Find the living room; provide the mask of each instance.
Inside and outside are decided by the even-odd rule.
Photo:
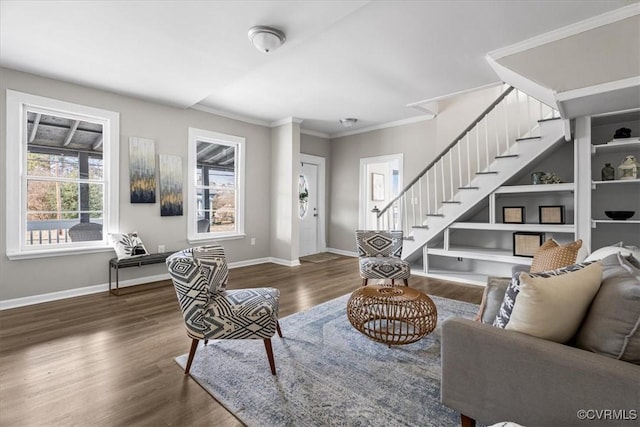
[[[304,268],[307,275],[315,274],[308,268],[325,269],[331,264],[299,265],[299,230],[295,216],[298,208],[297,179],[301,153],[323,158],[326,162],[326,212],[319,212],[325,226],[326,251],[342,256],[336,261],[342,268],[342,280],[351,281],[340,291],[339,283],[329,281],[322,298],[312,297],[307,301],[287,300],[283,313],[291,314],[307,308],[311,302],[315,304],[343,295],[359,284],[357,265],[355,261],[355,242],[353,233],[359,226],[359,195],[360,190],[359,161],[363,158],[402,153],[404,160],[403,170],[405,184],[435,157],[502,92],[501,82],[508,79],[493,72],[483,57],[494,49],[505,48],[519,42],[621,8],[635,8],[630,17],[637,19],[637,3],[617,2],[582,2],[578,8],[574,2],[559,2],[563,14],[550,11],[557,6],[544,5],[539,8],[547,15],[557,13],[557,24],[537,23],[527,36],[510,40],[484,51],[481,59],[485,74],[491,74],[490,82],[479,81],[465,88],[440,88],[438,93],[411,94],[412,98],[405,99],[400,115],[384,120],[366,118],[367,113],[340,111],[331,120],[293,112],[276,118],[258,118],[242,114],[242,105],[225,109],[193,105],[203,97],[200,93],[180,93],[180,84],[167,92],[177,92],[173,99],[164,91],[165,100],[144,88],[137,96],[132,88],[118,85],[120,75],[132,70],[136,64],[126,65],[109,76],[111,81],[91,83],[75,76],[72,66],[68,65],[67,75],[43,72],[37,62],[38,51],[29,51],[24,41],[14,42],[24,34],[14,29],[23,21],[17,20],[15,13],[36,11],[17,7],[22,2],[3,2],[2,41],[0,88],[2,92],[3,146],[0,162],[5,166],[11,162],[8,152],[9,108],[7,102],[7,90],[118,113],[119,125],[115,140],[120,152],[116,161],[119,171],[113,181],[117,202],[115,225],[109,230],[105,229],[105,244],[100,248],[77,247],[63,253],[45,254],[14,249],[10,236],[15,226],[4,220],[0,230],[4,253],[0,260],[0,305],[7,312],[22,306],[33,309],[39,303],[60,300],[56,310],[76,311],[86,298],[98,297],[91,303],[105,304],[98,312],[108,319],[110,307],[117,305],[117,312],[126,311],[127,300],[138,305],[150,304],[167,311],[158,327],[171,325],[172,349],[177,349],[173,355],[163,350],[169,361],[160,370],[176,369],[176,375],[170,374],[159,383],[150,382],[152,388],[163,387],[167,381],[176,381],[179,371],[172,358],[186,351],[187,340],[180,328],[180,316],[172,288],[120,297],[125,304],[107,294],[107,266],[114,253],[106,240],[108,232],[137,232],[150,252],[158,252],[161,246],[167,251],[175,251],[207,242],[189,238],[189,223],[193,220],[187,205],[183,216],[161,216],[156,203],[130,204],[129,146],[131,137],[150,139],[155,142],[155,154],[181,157],[186,176],[188,166],[188,133],[190,128],[245,138],[243,227],[235,238],[222,240],[231,268],[231,286],[260,286],[259,276],[273,268],[279,280],[305,282],[305,276],[297,273],[299,268]],[[282,47],[266,56],[252,48],[246,36],[249,25],[240,32],[247,51],[243,56],[257,55],[251,59],[256,69],[273,78],[270,61],[278,61],[277,55],[295,56],[295,49],[304,49],[304,40],[296,38],[295,32],[290,34]],[[168,281],[167,267],[159,264],[123,270],[120,280],[124,287],[150,282]],[[611,67],[591,67],[596,71],[580,73],[581,84],[591,86],[624,80],[620,68],[633,70],[631,76],[637,76],[637,55],[628,55],[631,59],[602,81],[603,70]],[[135,78],[142,87],[144,82],[172,87],[171,80],[187,80],[181,70],[175,70],[171,79],[154,82],[153,69],[157,57],[136,49],[143,66]],[[332,11],[335,15],[323,22],[330,40],[334,37],[327,28],[352,14],[374,13],[369,8],[380,7],[366,2],[348,2],[351,9]],[[192,79],[206,81],[207,96],[219,92],[222,100],[225,88],[211,83],[205,74],[217,64],[210,58]],[[577,119],[570,125],[576,142],[580,137],[580,118],[597,114],[628,109],[608,106],[609,110],[566,115],[567,121]],[[572,66],[555,58],[545,61],[544,70],[534,69],[532,73],[536,77],[555,70],[567,79],[572,77],[561,73]],[[434,119],[426,119],[424,113],[405,106],[425,99],[437,101],[438,109]],[[180,404],[189,405],[196,412],[199,405],[208,405],[207,394],[192,384],[185,386],[189,395],[201,393],[195,404],[183,395]],[[3,180],[1,204],[7,220],[15,212],[14,191],[7,189]],[[105,425],[129,422],[148,424],[159,418],[145,418],[142,410],[139,418],[121,419],[108,417],[99,421]],[[604,45],[615,52],[598,52],[590,59],[594,64],[602,60],[598,55],[619,57],[614,34]],[[483,291],[461,284],[463,297],[477,304]],[[516,53],[508,60],[501,61],[500,66],[516,70],[529,59],[518,61]],[[290,282],[285,289],[304,300],[306,292],[314,292],[307,287],[299,289]],[[318,43],[323,39],[322,28],[314,27],[306,34]],[[338,121],[345,117],[360,117],[354,127],[346,129]],[[88,418],[75,419],[69,414],[55,419],[60,423],[74,424]],[[215,409],[213,414],[221,414],[231,426],[236,421],[222,409]],[[154,343],[142,351],[149,351],[164,341],[154,330]],[[419,278],[417,287],[442,286],[440,281],[431,286],[427,279]],[[35,43],[43,50],[48,39],[45,31]],[[329,85],[336,76],[327,71],[329,81],[318,85],[316,92]],[[141,386],[127,398],[134,400],[145,392]],[[265,12],[265,19],[271,18],[270,22],[256,22],[252,24],[272,24],[280,21]],[[100,335],[100,330],[80,330],[79,334]],[[282,2],[272,2],[279,13],[287,8]],[[48,21],[41,10],[36,21],[43,25]],[[204,418],[191,418],[191,424],[207,423]],[[320,281],[328,280],[327,273],[316,271]],[[112,5],[110,18],[118,17],[118,8]],[[155,373],[147,370],[140,382],[151,378]],[[638,81],[634,87],[614,90],[635,93]],[[294,99],[298,96],[285,90],[282,97]],[[24,54],[29,66],[19,63],[19,54]],[[80,43],[86,32],[78,37],[79,50],[89,46]],[[34,417],[32,424],[46,424],[42,418]],[[498,9],[505,4],[498,2],[486,7]],[[595,105],[602,100],[596,96],[589,101]],[[11,350],[3,346],[2,352],[10,357]],[[400,11],[403,7],[386,5],[392,10]],[[348,51],[345,55],[357,57],[360,53]],[[24,319],[28,325],[30,316],[37,316],[36,310]],[[323,10],[317,2],[313,14]],[[15,23],[5,26],[5,20],[14,19]],[[94,39],[89,47],[99,50]],[[550,91],[561,91],[562,87],[550,87]],[[82,70],[79,63],[75,65],[79,76]],[[445,8],[444,3],[434,2],[437,7]],[[171,53],[184,47],[172,46]],[[115,398],[119,405],[125,404],[121,398]],[[618,46],[628,46],[627,38]],[[116,44],[126,45],[126,41],[116,40]],[[17,353],[12,357],[24,357],[25,353]],[[99,392],[88,387],[83,392]],[[313,20],[307,16],[308,21],[300,21],[309,25]],[[91,316],[91,310],[78,317]],[[143,327],[143,321],[130,326]],[[31,13],[20,13],[25,20]],[[166,423],[179,424],[178,418]],[[287,27],[287,22],[283,17],[281,26]],[[316,93],[319,104],[324,97]],[[526,7],[525,2],[517,2],[519,7]],[[378,86],[385,83],[372,78]],[[47,407],[46,403],[38,403],[37,407]],[[342,60],[340,56],[331,57],[335,61]],[[153,309],[144,316],[154,316]],[[259,10],[268,11],[269,7],[263,6]],[[21,47],[25,52],[14,53]],[[307,69],[298,70],[302,76]],[[146,325],[151,333],[153,325]],[[28,353],[28,344],[22,350]]]

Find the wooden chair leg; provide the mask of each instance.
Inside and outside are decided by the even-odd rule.
[[[269,362],[272,375],[276,375],[276,371],[272,348],[271,341],[270,339],[264,339],[264,343],[267,355]]]
[[[460,414],[461,422],[461,427],[475,427],[476,423],[475,419],[469,417],[463,414]]]
[[[283,337],[279,323],[279,321],[277,321],[276,325],[276,329],[279,336],[281,338]]]
[[[363,278],[362,286],[367,286],[367,281],[369,280],[365,278],[364,280]]]
[[[408,286],[408,279],[403,279],[404,285],[407,286]]]
[[[391,279],[391,285],[394,286],[395,284],[395,279]]]
[[[204,340],[204,344],[205,346],[208,345],[208,340]]]
[[[185,369],[185,375],[188,375],[190,370],[191,365],[198,345],[199,340],[197,339],[193,339],[192,342],[189,354],[187,363]]]

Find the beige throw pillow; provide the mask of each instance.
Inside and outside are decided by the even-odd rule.
[[[590,305],[600,286],[602,278],[602,265],[599,261],[582,269],[559,276],[543,277],[533,277],[526,273],[521,273],[520,280],[520,291],[513,308],[509,322],[504,329],[513,330],[555,342],[564,343],[573,337],[580,326]]]
[[[559,245],[554,239],[548,240],[535,252],[530,270],[531,273],[553,270],[575,264],[577,258],[578,252],[582,245],[582,240],[578,240],[564,245]]]

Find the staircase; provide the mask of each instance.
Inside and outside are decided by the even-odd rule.
[[[439,235],[449,226],[488,197],[493,192],[524,168],[562,141],[564,134],[563,124],[557,111],[513,87],[507,87],[505,91],[438,156],[409,183],[397,197],[377,213],[379,229],[402,229],[405,236],[403,258],[415,258],[426,244]]]

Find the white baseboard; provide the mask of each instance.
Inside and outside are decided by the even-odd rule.
[[[358,253],[356,252],[348,251],[332,248],[327,248],[327,252],[336,254],[341,255],[352,257],[358,257]]]
[[[0,300],[0,310],[4,310],[69,298],[108,291],[110,286],[107,283],[90,286],[24,297],[4,300]],[[272,263],[292,267],[300,265],[298,260],[291,261],[268,257],[235,262],[227,264],[230,269],[267,263]],[[147,276],[131,279],[119,281],[119,288],[123,288],[148,283],[170,279],[169,273],[159,275]]]

